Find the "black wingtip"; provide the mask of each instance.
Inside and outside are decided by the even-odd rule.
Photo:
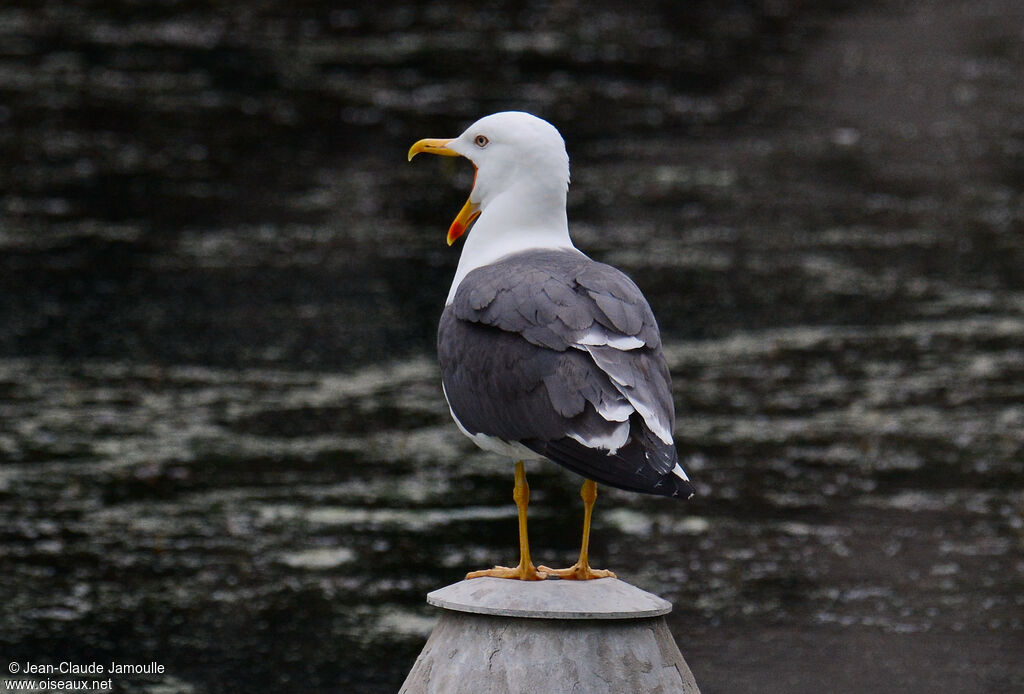
[[[671,472],[666,478],[671,478],[676,488],[671,496],[685,501],[694,497],[697,492],[693,484],[676,476]]]
[[[673,472],[658,474],[651,466],[646,465],[638,444],[630,443],[637,448],[631,450],[629,445],[615,454],[586,447],[572,439],[565,438],[553,441],[523,440],[522,443],[532,450],[573,471],[596,482],[627,491],[675,498],[688,499],[694,496],[696,490],[692,484]]]

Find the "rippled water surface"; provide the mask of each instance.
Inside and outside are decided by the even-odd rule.
[[[120,692],[396,692],[437,617],[423,595],[475,568],[515,559],[511,466],[474,449],[450,423],[433,357],[434,330],[458,255],[442,238],[471,185],[471,167],[454,160],[404,162],[407,147],[419,137],[455,135],[476,116],[506,108],[533,110],[561,127],[574,165],[569,212],[576,245],[634,275],[658,314],[675,383],[677,442],[700,493],[688,504],[602,489],[591,550],[596,563],[676,604],[668,620],[703,692],[1007,692],[1024,690],[1024,145],[1024,14],[1011,0],[842,3],[745,2],[558,4],[302,4],[84,2],[10,2],[0,9],[0,611],[0,656],[21,662],[161,662],[167,675],[114,680]],[[577,479],[550,463],[530,466],[533,554],[550,565],[574,561],[581,514]]]

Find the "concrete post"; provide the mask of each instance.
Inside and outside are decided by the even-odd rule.
[[[457,583],[427,594],[427,602],[443,609],[439,621],[400,690],[400,694],[700,694],[693,676],[677,647],[663,616],[671,610],[671,603],[622,581],[609,578],[581,582],[564,580],[524,581],[490,578],[479,578]]]

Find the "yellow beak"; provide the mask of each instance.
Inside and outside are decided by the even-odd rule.
[[[449,246],[465,233],[471,222],[480,214],[479,205],[471,200],[467,201],[449,228],[447,236],[447,242]],[[426,153],[444,156],[462,156],[457,152],[447,147],[452,139],[422,139],[412,145],[408,152],[408,160],[411,161],[418,153]]]
[[[408,160],[410,161],[418,154],[423,152],[445,156],[460,156],[458,153],[446,147],[453,139],[429,139],[422,139],[412,145],[408,152]]]

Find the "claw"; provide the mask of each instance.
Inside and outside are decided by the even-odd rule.
[[[538,567],[538,571],[548,576],[554,576],[566,580],[590,580],[602,578],[616,578],[616,574],[609,570],[597,569],[593,569],[586,565],[581,565],[578,561],[577,564],[565,569],[553,569],[543,565]]]
[[[471,572],[466,575],[466,579],[470,579],[482,577],[491,577],[507,579],[530,580],[544,580],[549,576],[544,570],[535,568],[532,564],[525,565],[521,564],[516,567],[510,567],[496,566],[491,569],[480,570]]]

